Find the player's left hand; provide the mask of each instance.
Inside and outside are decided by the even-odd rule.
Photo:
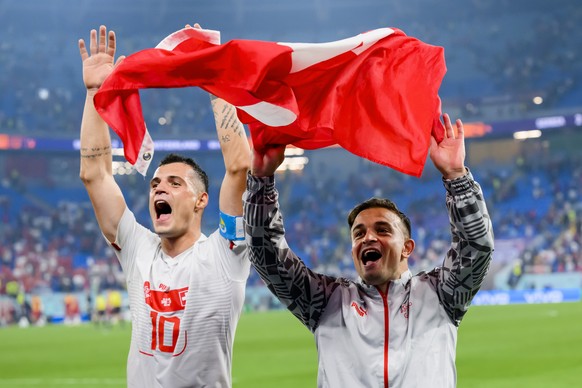
[[[462,121],[457,119],[454,127],[449,116],[446,112],[443,116],[445,131],[443,140],[439,143],[431,136],[430,157],[434,165],[442,174],[445,179],[455,179],[465,175],[467,171],[464,164],[465,158],[465,153],[464,130]]]

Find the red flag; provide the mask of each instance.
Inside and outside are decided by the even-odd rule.
[[[251,40],[233,40],[221,45],[212,40],[212,32],[188,28],[170,35],[155,48],[141,51],[127,57],[106,80],[94,98],[95,106],[102,117],[120,137],[124,145],[126,159],[133,164],[140,163],[139,156],[143,141],[147,136],[138,93],[140,88],[163,88],[197,86],[235,105],[241,122],[248,124],[254,147],[259,148],[269,144],[292,144],[300,148],[313,149],[338,144],[352,153],[411,175],[420,176],[426,160],[432,131],[439,142],[445,130],[440,122],[440,102],[438,91],[446,70],[443,48],[426,44],[396,29],[384,28],[370,31],[347,39],[326,43],[279,43]]]

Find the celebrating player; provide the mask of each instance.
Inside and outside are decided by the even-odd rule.
[[[452,242],[442,266],[413,276],[408,268],[408,260],[415,247],[409,219],[388,199],[372,198],[356,206],[348,215],[352,244],[352,257],[359,279],[355,281],[318,274],[307,268],[287,245],[274,177],[275,171],[284,159],[284,147],[278,146],[255,151],[243,198],[245,226],[250,260],[275,296],[306,326],[314,333],[318,351],[318,387],[454,387],[456,383],[455,357],[458,327],[472,299],[478,290],[488,269],[493,250],[493,232],[483,195],[480,187],[464,164],[465,154],[463,126],[459,119],[454,128],[449,117],[444,114],[445,138],[439,143],[432,137],[429,157],[443,176],[452,236]]]
[[[208,202],[208,177],[199,165],[189,158],[172,154],[163,159],[150,182],[149,211],[155,233],[139,224],[127,206],[120,188],[113,178],[111,143],[109,128],[94,108],[93,97],[105,79],[115,68],[116,35],[101,25],[99,32],[91,30],[89,52],[83,40],[79,40],[79,49],[83,64],[83,79],[87,92],[81,127],[81,178],[90,197],[101,232],[114,249],[126,277],[132,323],[132,335],[127,367],[127,383],[129,387],[231,387],[231,361],[235,329],[243,307],[246,280],[249,274],[250,264],[245,255],[246,247],[242,230],[235,225],[242,223],[242,195],[245,185],[245,178],[250,165],[250,149],[243,126],[236,117],[235,108],[220,99],[211,98],[226,171],[219,195],[221,227],[207,237],[201,230],[201,219]]]

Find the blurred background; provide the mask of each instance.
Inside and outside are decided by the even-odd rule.
[[[171,0],[100,1],[84,0],[0,0],[0,326],[13,324],[76,323],[90,319],[90,314],[105,305],[111,311],[118,303],[126,314],[125,280],[116,259],[99,232],[88,198],[79,178],[78,136],[85,93],[77,44],[79,38],[89,39],[89,31],[103,23],[118,34],[118,54],[127,55],[156,45],[163,38],[188,23],[200,22],[202,27],[221,31],[223,41],[242,39],[297,42],[323,42],[341,39],[379,27],[395,27],[425,42],[444,47],[448,70],[440,90],[444,111],[467,123],[467,164],[484,189],[495,231],[496,247],[492,268],[474,304],[494,304],[579,301],[582,284],[582,151],[582,51],[582,8],[576,0],[473,0],[444,2],[433,0],[295,0],[291,2],[267,0],[223,0],[219,1]],[[410,262],[413,273],[440,265],[450,241],[442,182],[429,160],[421,178],[413,178],[356,157],[337,147],[314,151],[291,150],[286,168],[277,176],[289,244],[315,271],[354,278],[346,216],[353,205],[374,195],[390,197],[411,217],[417,248]],[[144,225],[151,226],[147,209],[148,182],[158,161],[168,152],[177,151],[194,157],[211,176],[210,205],[206,210],[203,231],[210,234],[218,225],[218,190],[224,171],[221,154],[216,149],[214,122],[207,94],[197,88],[144,90],[141,94],[146,123],[156,143],[156,155],[146,179],[125,163],[121,153],[114,157],[117,179],[133,212]],[[246,309],[250,311],[280,308],[254,272],[248,282]]]

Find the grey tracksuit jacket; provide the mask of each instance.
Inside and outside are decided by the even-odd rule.
[[[413,276],[408,270],[399,279],[391,282],[386,295],[361,282],[327,276],[311,271],[289,248],[284,236],[284,228],[273,177],[258,178],[249,174],[244,199],[245,228],[250,260],[273,294],[314,334],[318,351],[318,387],[342,388],[379,387],[456,387],[455,357],[458,327],[487,272],[493,250],[493,234],[490,220],[480,187],[470,173],[454,181],[444,181],[453,242],[441,266]]]

